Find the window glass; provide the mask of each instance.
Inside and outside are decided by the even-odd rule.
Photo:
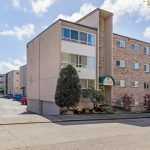
[[[136,51],[140,50],[140,45],[136,44],[132,44],[131,47],[131,49]]]
[[[88,80],[88,88],[95,88],[95,80]]]
[[[116,62],[117,66],[121,67],[125,67],[125,60],[120,60]]]
[[[147,85],[145,81],[144,83],[144,89],[148,88],[147,87]]]
[[[70,29],[66,28],[62,28],[62,38],[67,40],[68,39],[69,41],[70,37]]]
[[[121,87],[125,87],[125,80],[116,80],[115,83],[116,86]]]
[[[144,47],[144,55],[150,55],[150,48],[148,47]]]
[[[75,42],[78,42],[78,31],[72,30],[71,31],[71,40]]]
[[[150,70],[150,66],[147,64],[145,64],[144,67],[144,72],[149,72]]]
[[[80,41],[80,43],[85,44],[87,44],[87,33],[81,32],[79,33],[80,37],[79,35]]]
[[[95,40],[96,42],[95,38],[95,35],[93,34],[88,34],[88,45],[95,45]]]
[[[117,45],[121,47],[125,47],[125,41],[119,40],[117,41]]]
[[[79,56],[79,60],[78,65],[79,67],[83,67],[87,66],[87,57],[85,56]]]
[[[132,87],[139,87],[140,85],[139,86],[139,81],[132,81],[131,84]]]
[[[81,89],[87,89],[88,84],[87,86],[87,80],[85,79],[80,79]]]
[[[140,66],[139,63],[132,63],[132,68],[135,69],[139,69]]]
[[[61,57],[62,59],[62,64],[70,64],[71,62],[71,55],[66,53],[62,53]]]
[[[87,67],[94,68],[96,68],[96,58],[94,57],[87,57]]]

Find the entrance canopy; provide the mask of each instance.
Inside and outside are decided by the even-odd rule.
[[[109,76],[103,76],[99,77],[99,85],[102,86],[114,86],[115,85],[115,81],[114,81],[113,77]]]

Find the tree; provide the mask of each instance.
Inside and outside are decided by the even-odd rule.
[[[68,66],[61,69],[57,83],[57,85],[55,95],[55,99],[56,105],[58,105],[60,107],[67,107],[69,110],[69,107],[73,107],[77,105],[79,102],[81,90],[79,77],[76,70],[75,69],[72,65],[68,65]]]

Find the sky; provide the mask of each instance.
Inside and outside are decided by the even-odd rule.
[[[59,18],[68,20],[73,22],[79,19],[90,12],[97,8],[103,9],[113,13],[113,32],[119,34],[148,42],[150,42],[150,8],[148,8],[147,3],[142,0],[0,0],[0,61],[0,74],[5,73],[11,70],[15,70],[26,63],[26,44],[37,35],[53,23]]]

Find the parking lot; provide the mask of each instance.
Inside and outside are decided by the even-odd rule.
[[[13,101],[13,99],[10,99],[0,98],[0,117],[8,117],[15,116],[17,115],[26,113],[27,109],[26,105],[20,105],[22,104],[18,101]]]

